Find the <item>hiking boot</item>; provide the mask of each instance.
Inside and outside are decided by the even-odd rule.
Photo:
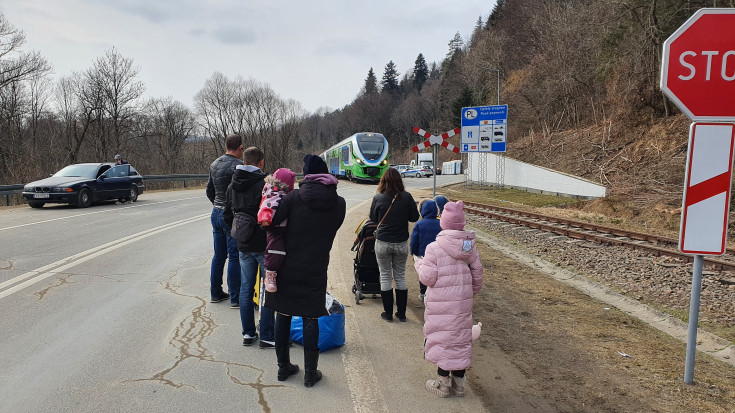
[[[450,377],[446,377],[438,376],[437,380],[428,380],[426,383],[426,388],[431,392],[437,395],[442,398],[450,397],[451,393],[450,388],[451,383],[450,381]]]
[[[460,377],[452,376],[451,379],[451,390],[450,388],[452,394],[458,397],[465,397],[465,389],[466,377]]]
[[[273,293],[277,291],[277,287],[276,280],[277,273],[274,271],[270,271],[266,270],[265,277],[265,290],[268,292]]]

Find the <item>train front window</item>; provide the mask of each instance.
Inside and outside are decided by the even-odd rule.
[[[379,159],[383,153],[384,149],[384,137],[381,135],[357,135],[357,143],[360,151],[364,156],[367,160],[374,161]]]

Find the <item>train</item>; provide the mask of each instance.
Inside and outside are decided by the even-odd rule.
[[[360,182],[378,182],[389,166],[388,155],[388,142],[383,134],[372,132],[359,132],[345,139],[328,149],[320,155],[326,162],[330,173],[334,176]]]

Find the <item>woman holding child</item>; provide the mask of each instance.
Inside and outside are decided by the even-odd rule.
[[[287,219],[285,235],[285,259],[277,272],[275,292],[266,292],[264,305],[276,311],[275,334],[275,347],[278,365],[278,380],[283,381],[300,370],[297,366],[290,363],[289,347],[290,343],[291,317],[295,315],[303,318],[303,335],[305,372],[304,387],[311,387],[323,377],[317,368],[319,355],[318,338],[319,334],[318,317],[326,315],[325,300],[327,285],[327,271],[330,253],[335,236],[345,217],[346,201],[337,194],[337,179],[329,173],[326,163],[319,156],[308,154],[304,158],[303,172],[305,176],[298,188],[291,191],[281,199],[273,217],[271,226],[276,227]]]

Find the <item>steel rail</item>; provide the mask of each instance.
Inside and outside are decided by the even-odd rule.
[[[623,246],[642,251],[658,256],[667,256],[681,259],[687,262],[693,262],[694,257],[677,251],[652,245],[647,245],[638,242],[609,237],[612,234],[594,234],[574,229],[561,227],[550,223],[545,223],[507,215],[516,213],[523,216],[530,213],[505,208],[501,208],[503,213],[478,208],[496,209],[496,207],[467,202],[464,209],[469,213],[545,231],[576,239],[586,240],[606,245]],[[705,257],[704,263],[714,269],[731,271],[735,270],[735,263]],[[534,219],[542,219],[547,217],[537,214],[532,214]]]

